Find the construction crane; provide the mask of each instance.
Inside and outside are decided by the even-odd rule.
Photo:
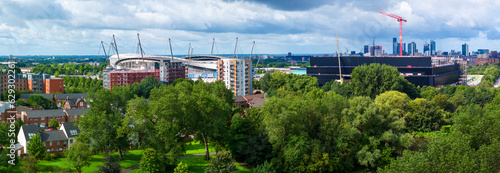
[[[401,57],[402,55],[402,21],[407,22],[407,20],[402,18],[402,17],[395,15],[386,13],[379,10],[378,12],[387,16],[397,19],[397,21],[398,21],[400,25],[399,24],[400,28],[399,26],[400,32],[400,36],[399,51]]]

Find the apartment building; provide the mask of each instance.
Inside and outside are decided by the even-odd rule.
[[[217,62],[217,79],[223,81],[227,88],[233,91],[234,95],[237,96],[252,95],[252,61],[247,59],[222,58]]]

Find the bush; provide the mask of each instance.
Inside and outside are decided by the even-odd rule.
[[[52,153],[46,153],[44,157],[44,160],[51,161],[55,159],[56,158],[56,154]]]
[[[266,161],[263,164],[259,165],[252,170],[253,173],[275,173],[277,172],[275,167],[270,163]]]
[[[180,162],[174,170],[174,173],[188,173],[188,165],[184,164],[181,162]]]
[[[221,152],[223,153],[218,153],[215,157],[210,160],[210,164],[208,166],[205,170],[206,173],[225,173],[234,172],[236,169],[236,165],[235,167],[234,161],[231,154],[227,152]]]

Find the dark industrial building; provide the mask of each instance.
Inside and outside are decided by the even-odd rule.
[[[351,56],[347,57],[340,57],[341,71],[345,81],[350,79],[350,75],[354,68],[360,65],[367,64],[376,63],[389,65],[397,68],[400,73],[410,82],[418,86],[437,86],[451,84],[459,82],[459,80],[461,73],[459,64],[433,65],[431,57],[356,57]],[[307,68],[307,75],[309,75],[317,78],[320,86],[321,86],[327,82],[340,79],[339,71],[338,58],[336,57],[310,57],[310,67]]]

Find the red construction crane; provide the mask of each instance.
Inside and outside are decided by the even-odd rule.
[[[396,19],[398,20],[396,21],[398,21],[400,25],[399,30],[400,28],[400,36],[399,51],[401,57],[402,55],[402,21],[407,22],[407,20],[402,18],[402,17],[395,15],[386,13],[379,10],[378,12],[380,13]]]

